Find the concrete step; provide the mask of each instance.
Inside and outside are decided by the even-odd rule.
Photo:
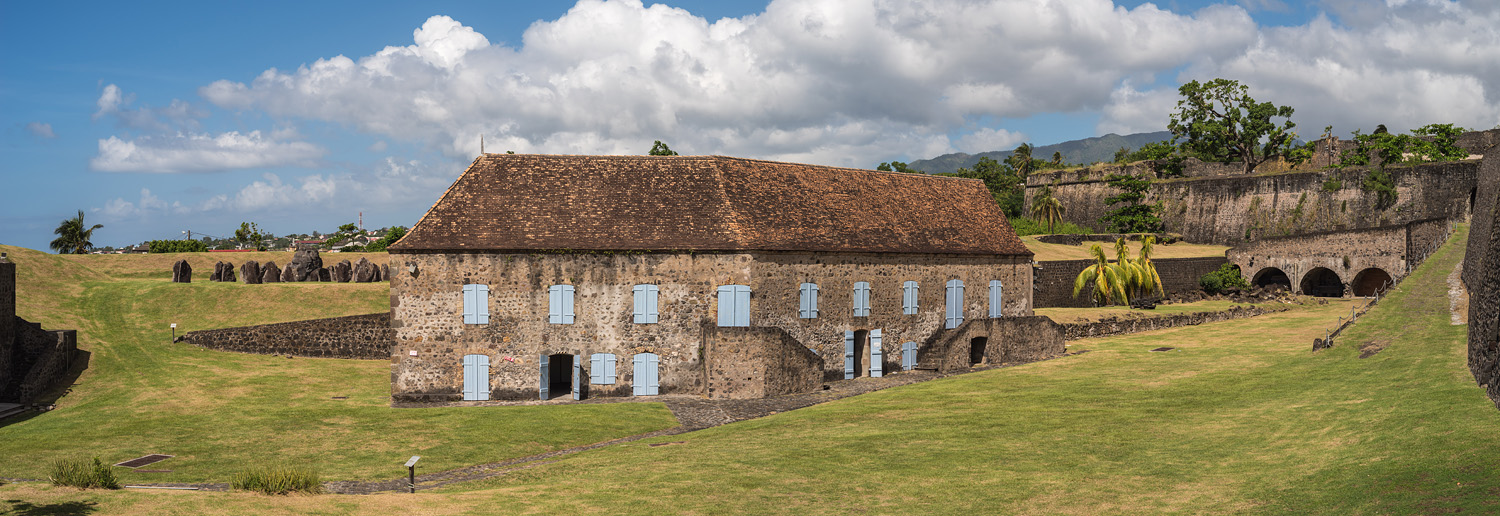
[[[9,403],[0,403],[0,421],[11,416],[20,414],[25,412],[26,410],[25,406],[19,404]]]

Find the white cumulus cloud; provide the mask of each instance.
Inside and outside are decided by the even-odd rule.
[[[57,137],[50,124],[49,123],[33,122],[29,122],[25,126],[26,131],[40,138],[52,139]]]
[[[98,155],[90,160],[90,168],[97,171],[164,173],[202,172],[247,168],[286,166],[311,166],[326,152],[320,147],[307,142],[281,141],[263,136],[259,131],[244,133],[232,131],[218,134],[178,133],[173,135],[143,136],[129,141],[113,136],[98,141]]]

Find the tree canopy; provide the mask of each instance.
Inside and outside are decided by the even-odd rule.
[[[910,167],[908,163],[897,161],[890,162],[881,162],[875,169],[879,171],[890,171],[906,173],[924,173],[923,171],[916,169]]]
[[[1292,107],[1275,105],[1270,102],[1258,102],[1248,94],[1248,87],[1234,80],[1217,78],[1204,84],[1194,80],[1180,87],[1179,92],[1183,98],[1177,104],[1177,112],[1171,115],[1168,128],[1173,133],[1173,141],[1181,141],[1184,148],[1206,161],[1232,162],[1237,160],[1243,163],[1245,173],[1249,173],[1260,163],[1279,156],[1295,159],[1293,152],[1296,134],[1290,130],[1296,126],[1289,119],[1295,111]],[[1273,117],[1284,119],[1280,124],[1272,121]]]
[[[85,229],[84,216],[84,210],[79,210],[76,217],[63,220],[53,233],[59,236],[50,243],[50,248],[60,254],[86,254],[93,246],[91,240],[93,231],[103,227],[101,223]]]
[[[680,154],[670,149],[666,144],[659,140],[656,140],[647,155],[656,156],[676,156]]]

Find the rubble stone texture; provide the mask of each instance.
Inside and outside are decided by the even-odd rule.
[[[1500,407],[1500,225],[1495,224],[1500,218],[1500,147],[1494,147],[1487,152],[1480,168],[1478,184],[1474,194],[1473,215],[1463,271],[1464,282],[1470,293],[1468,338],[1469,366],[1477,383],[1486,389],[1488,396]]]

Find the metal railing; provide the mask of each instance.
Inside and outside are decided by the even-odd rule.
[[[1454,227],[1453,221],[1449,220],[1444,236],[1431,245],[1418,252],[1416,257],[1409,261],[1406,273],[1397,282],[1386,281],[1375,292],[1373,297],[1363,306],[1351,306],[1351,316],[1347,319],[1340,316],[1336,325],[1330,329],[1325,329],[1325,336],[1321,341],[1315,340],[1313,347],[1314,351],[1331,348],[1335,339],[1361,316],[1378,304],[1382,298],[1388,294],[1389,290],[1398,286],[1400,280],[1404,280],[1429,257],[1440,249],[1452,235]]]

